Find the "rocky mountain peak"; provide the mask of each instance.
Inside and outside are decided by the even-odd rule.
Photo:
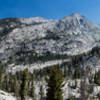
[[[70,31],[74,31],[78,32],[83,31],[87,31],[91,29],[92,27],[91,21],[90,23],[84,16],[83,16],[79,14],[75,13],[76,14],[72,14],[69,16],[67,16],[59,20],[59,23],[58,21],[57,26],[60,26],[58,27],[62,30],[60,31],[66,30],[67,32]]]

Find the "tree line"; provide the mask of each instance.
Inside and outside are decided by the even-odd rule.
[[[1,89],[10,93],[14,93],[14,94],[17,98],[17,100],[26,100],[27,97],[31,97],[33,99],[31,100],[36,100],[36,97],[35,92],[36,94],[35,87],[36,89],[35,85],[35,81],[37,80],[39,81],[42,79],[39,79],[39,77],[35,75],[34,74],[36,73],[31,73],[27,70],[29,69],[25,69],[24,71],[16,72],[16,74],[8,73],[6,75],[2,73],[4,72],[0,71],[0,89]],[[63,75],[59,68],[60,67],[54,66],[51,68],[50,69],[48,75],[48,77],[45,77],[45,79],[47,83],[48,88],[47,89],[47,97],[44,96],[44,89],[42,84],[40,87],[39,93],[40,97],[40,100],[44,100],[42,99],[45,98],[48,100],[63,100],[63,96],[62,95],[63,93],[61,88],[62,88],[64,84],[63,83]]]

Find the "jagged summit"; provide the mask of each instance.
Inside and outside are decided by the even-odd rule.
[[[73,13],[70,15],[69,16],[77,17],[77,18],[81,17],[85,17],[81,14],[79,13]]]
[[[67,30],[72,31],[81,32],[79,31],[83,32],[81,31],[87,31],[93,28],[93,25],[90,23],[92,22],[90,22],[83,16],[79,14],[75,13],[76,14],[72,14],[69,16],[67,16],[59,20],[60,21],[56,24],[62,29],[60,30],[64,30],[69,31]]]
[[[73,13],[68,16],[66,16],[63,18],[62,19],[66,18],[67,17],[71,17],[78,18],[78,19],[83,17],[86,18],[84,16],[78,13]]]

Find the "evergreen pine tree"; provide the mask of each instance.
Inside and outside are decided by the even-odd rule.
[[[2,71],[0,71],[0,89],[2,89]]]
[[[14,79],[14,92],[16,97],[18,98],[19,96],[19,90],[18,81],[15,77]]]
[[[47,100],[63,100],[63,95],[62,97],[63,92],[62,91],[62,87],[64,86],[63,81],[63,77],[62,73],[59,68],[60,67],[55,66],[53,67],[51,67],[50,72],[49,79],[47,81],[48,85],[47,94]]]
[[[6,76],[5,77],[4,81],[5,85],[4,86],[4,90],[8,91],[9,93],[9,75],[8,75]]]
[[[42,85],[40,88],[40,93],[39,93],[41,97],[40,96],[40,100],[42,100],[44,96],[44,92],[43,87]]]
[[[28,94],[28,87],[29,89],[28,85],[29,79],[29,74],[28,69],[25,69],[23,73],[22,81],[21,88],[21,92],[20,90],[21,94],[21,100],[25,100],[25,99]]]
[[[34,81],[32,79],[31,88],[31,96],[33,100],[35,100],[35,92]]]
[[[94,78],[94,82],[99,85],[100,85],[100,70],[95,74]]]

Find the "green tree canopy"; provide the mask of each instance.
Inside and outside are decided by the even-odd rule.
[[[48,85],[47,94],[47,100],[63,100],[63,95],[62,97],[63,91],[62,93],[62,88],[64,85],[64,81],[62,73],[59,68],[60,67],[55,66],[53,68],[52,66],[50,70],[49,79],[47,81]]]

